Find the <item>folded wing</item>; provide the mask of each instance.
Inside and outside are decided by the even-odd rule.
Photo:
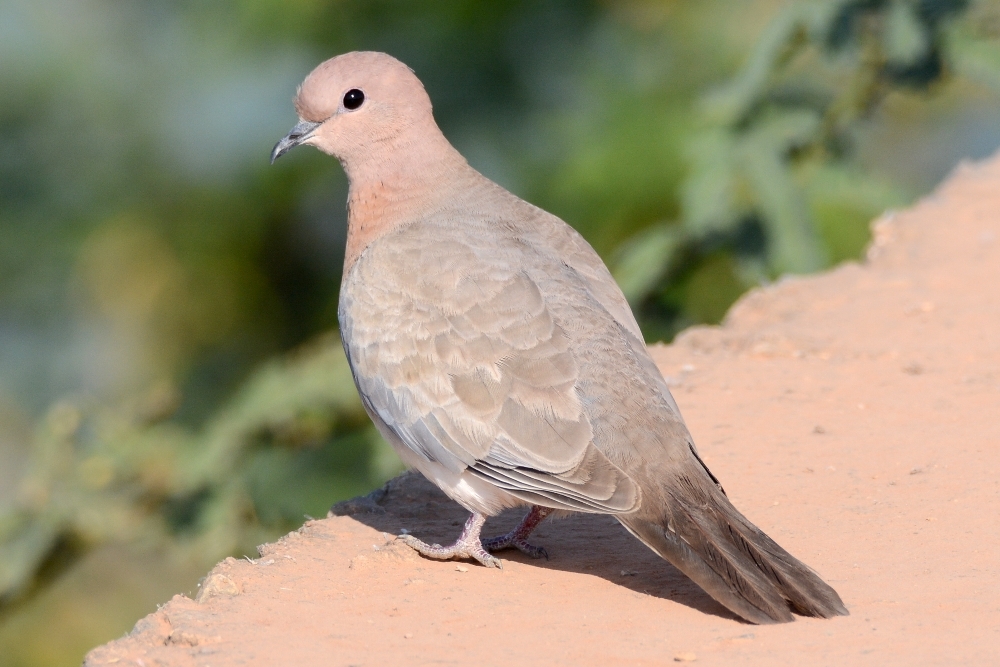
[[[341,305],[341,324],[346,348],[358,387],[368,406],[415,455],[456,472],[469,471],[529,503],[584,512],[621,513],[636,508],[640,494],[633,481],[594,445],[594,433],[577,390],[579,366],[564,330],[554,321],[539,285],[513,261],[504,261],[504,249],[441,241],[430,246],[415,231],[385,239],[357,262],[345,282]],[[440,269],[419,275],[393,269],[404,266],[434,266]]]

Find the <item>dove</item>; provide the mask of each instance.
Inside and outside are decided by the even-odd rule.
[[[448,141],[435,123],[429,96],[414,72],[395,58],[378,52],[351,52],[320,63],[303,81],[293,102],[300,121],[273,147],[271,162],[298,145],[310,145],[338,159],[349,178],[348,230],[338,312],[342,341],[358,391],[368,415],[405,464],[423,474],[471,514],[453,546],[428,545],[409,533],[398,538],[428,558],[471,558],[490,568],[502,566],[493,552],[512,547],[537,558],[548,554],[527,541],[532,529],[553,512],[612,514],[628,531],[740,618],[759,624],[792,621],[794,613],[828,618],[849,613],[836,592],[808,567],[788,553],[738,511],[699,454],[665,380],[651,358],[634,315],[603,261],[581,235],[559,218],[515,196],[476,171]],[[513,506],[529,508],[523,522],[509,534],[485,540],[480,535],[486,518]]]

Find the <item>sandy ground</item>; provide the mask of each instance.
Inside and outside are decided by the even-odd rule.
[[[741,299],[721,328],[696,328],[653,350],[706,461],[741,510],[786,548],[816,569],[838,590],[851,612],[850,617],[759,627],[742,623],[605,516],[577,516],[541,525],[534,538],[552,554],[549,562],[508,555],[502,572],[467,563],[425,561],[391,539],[402,528],[434,541],[456,537],[465,513],[416,475],[396,478],[382,494],[338,508],[349,514],[310,522],[278,542],[261,548],[260,560],[223,561],[204,580],[198,602],[179,595],[137,624],[131,635],[90,652],[86,665],[302,665],[464,664],[651,665],[693,660],[705,665],[1000,665],[1000,159],[989,163],[961,169],[947,184],[912,210],[879,220],[868,260],[815,277],[786,280]],[[487,523],[487,532],[506,530],[518,517],[505,515]]]

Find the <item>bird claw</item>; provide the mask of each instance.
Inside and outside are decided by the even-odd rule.
[[[539,523],[553,511],[549,508],[534,506],[517,527],[509,533],[482,541],[483,547],[488,551],[499,551],[505,549],[514,548],[531,557],[537,559],[543,557],[548,561],[549,555],[546,549],[529,544],[526,539]]]
[[[538,559],[543,557],[549,561],[549,555],[546,549],[529,544],[525,539],[513,537],[512,534],[509,534],[488,539],[483,541],[483,546],[486,551],[493,552],[513,548],[533,558]]]
[[[483,558],[475,557],[478,562],[488,568],[495,568],[501,570],[504,568],[501,560],[485,551],[483,551]]]
[[[448,560],[456,558],[472,559],[489,568],[502,569],[502,562],[490,552],[514,548],[531,557],[550,559],[546,549],[532,545],[527,542],[527,537],[542,520],[553,511],[549,508],[533,506],[530,512],[514,530],[504,535],[481,541],[480,534],[485,518],[482,514],[474,513],[468,519],[461,535],[452,546],[446,547],[437,544],[429,545],[410,534],[400,534],[397,538],[425,557],[441,560]]]
[[[437,544],[429,545],[410,534],[399,535],[396,539],[401,541],[425,557],[440,560],[448,560],[458,558],[475,560],[487,568],[493,568],[502,569],[502,561],[484,549],[479,537],[479,529],[483,523],[481,517],[471,531],[473,519],[467,524],[467,528],[455,543],[447,548]]]

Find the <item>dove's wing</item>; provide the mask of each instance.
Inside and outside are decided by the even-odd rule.
[[[527,246],[481,237],[461,242],[449,239],[434,224],[415,223],[382,239],[363,254],[345,277],[340,308],[342,335],[358,388],[370,412],[390,428],[404,445],[423,460],[443,466],[454,473],[469,471],[526,502],[575,511],[622,513],[637,507],[640,493],[632,480],[594,445],[594,432],[577,389],[581,371],[568,337],[552,316],[541,285],[522,269],[520,253],[532,251]],[[555,266],[551,280],[575,280],[572,269]],[[419,275],[406,267],[424,267]],[[586,288],[580,284],[575,290],[585,296]]]
[[[648,354],[642,333],[629,304],[603,261],[586,240],[573,228],[549,213],[525,202],[521,202],[523,208],[528,209],[526,217],[533,218],[527,229],[530,234],[538,237],[538,242],[548,247],[577,274],[591,296],[611,316],[621,329],[624,339],[632,350],[634,360],[641,365],[645,375],[654,383],[669,408],[678,420],[683,421],[678,407],[670,392],[665,379]]]

